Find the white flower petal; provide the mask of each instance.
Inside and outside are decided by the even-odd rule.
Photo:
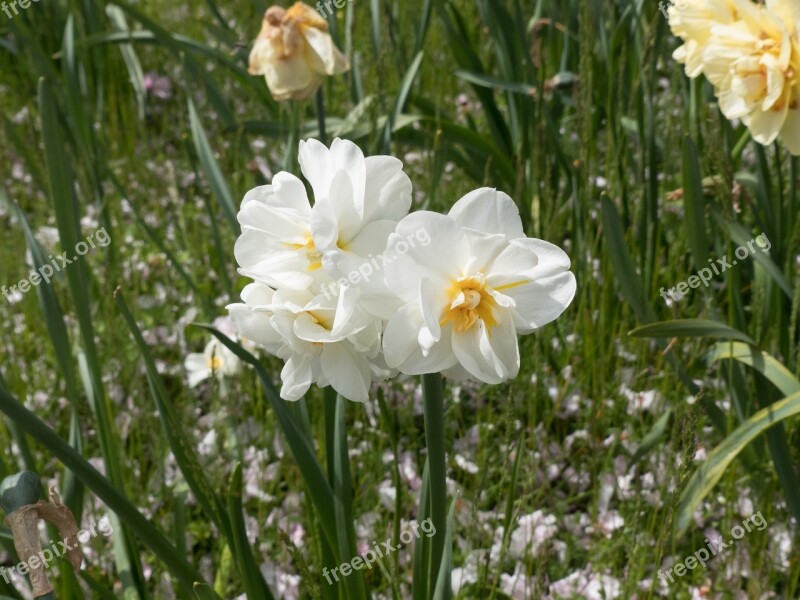
[[[184,360],[184,368],[189,371],[200,371],[207,370],[208,366],[205,354],[201,353],[189,353]]]
[[[452,343],[453,350],[460,364],[475,378],[486,383],[496,384],[516,376],[518,372],[520,361],[515,329],[510,315],[502,315],[497,324],[488,331],[482,320],[462,333],[453,332]]]
[[[462,262],[466,262],[470,255],[470,245],[465,231],[452,219],[446,216],[427,211],[419,211],[409,215],[399,222],[394,233],[390,236],[387,252],[389,263],[386,268],[388,282],[403,298],[410,294],[415,297],[418,289],[418,282],[424,276],[434,282],[451,280],[462,276]],[[426,232],[431,240],[427,245],[417,244],[412,245],[409,240],[416,239],[419,232]],[[409,290],[407,285],[415,280],[417,284]]]
[[[282,386],[280,394],[284,400],[295,401],[299,400],[308,390],[313,381],[312,368],[313,357],[305,355],[292,355],[285,364],[281,372]]]
[[[560,248],[551,243],[533,238],[521,238],[512,241],[494,261],[489,269],[487,276],[487,283],[492,287],[501,291],[504,286],[512,286],[517,282],[528,279],[537,279],[546,278],[569,269],[571,264],[568,255]]]
[[[512,298],[516,304],[512,311],[518,333],[529,333],[554,320],[563,313],[572,301],[576,291],[576,281],[574,276],[571,272],[567,271],[549,277],[532,281],[526,284],[503,290],[503,294]]]
[[[510,239],[523,237],[524,233],[518,207],[508,195],[493,188],[480,188],[462,197],[449,211],[448,216],[454,219],[459,225],[485,233],[494,234],[502,234]]]
[[[206,368],[202,370],[192,371],[189,374],[189,386],[193,388],[203,381],[207,379],[212,376],[212,371]]]
[[[372,156],[366,158],[366,170],[365,205],[364,216],[365,220],[374,220],[378,219],[398,221],[408,214],[412,200],[412,184],[408,176],[402,169],[403,163],[396,158],[389,156]]]
[[[371,374],[368,362],[365,357],[358,355],[350,345],[345,343],[323,345],[321,364],[323,372],[333,388],[344,397],[350,400],[358,402],[367,402],[369,395],[369,388],[371,384]]]

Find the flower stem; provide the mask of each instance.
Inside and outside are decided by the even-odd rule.
[[[438,576],[445,550],[447,519],[446,457],[445,444],[444,407],[443,381],[440,373],[422,375],[425,428],[430,480],[430,517],[436,532],[432,539],[428,590],[434,590]],[[446,581],[450,579],[448,574]]]
[[[324,388],[326,445],[327,464],[329,481],[334,495],[338,551],[342,561],[347,561],[358,555],[357,550],[353,506],[353,491],[349,463],[348,442],[345,415],[347,400],[329,386]],[[344,578],[343,585],[345,596],[348,600],[360,600],[368,598],[362,573],[359,570]]]
[[[318,121],[319,137],[319,141],[323,144],[327,145],[326,120],[324,101],[323,90],[321,86],[315,95],[317,119]]]

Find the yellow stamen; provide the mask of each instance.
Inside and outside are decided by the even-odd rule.
[[[285,246],[293,250],[304,250],[307,258],[310,264],[307,268],[307,270],[312,272],[322,268],[321,257],[314,244],[312,234],[308,231],[305,243],[304,244],[290,243],[284,243]]]
[[[480,319],[488,331],[497,324],[495,313],[498,306],[485,284],[485,277],[480,273],[479,275],[462,278],[453,282],[449,291],[451,302],[439,324],[443,326],[448,323],[453,322],[456,333],[462,333],[468,330]]]

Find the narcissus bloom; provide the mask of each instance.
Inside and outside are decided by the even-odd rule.
[[[343,311],[337,311],[339,299],[313,294],[306,290],[283,288],[276,291],[261,283],[251,283],[242,292],[243,303],[228,306],[232,318],[240,331],[246,331],[250,338],[269,352],[287,361],[281,373],[282,382],[281,397],[287,400],[297,400],[304,395],[313,382],[322,387],[330,385],[339,393],[350,400],[362,402],[366,401],[371,383],[385,378],[389,373],[379,356],[382,324],[363,314],[348,314],[346,319],[342,318]]]
[[[272,184],[253,189],[245,196],[238,218],[243,230],[234,250],[242,274],[256,280],[242,294],[243,302],[227,307],[240,333],[259,344],[270,353],[284,359],[282,398],[295,400],[302,396],[313,382],[322,387],[329,385],[351,400],[366,401],[371,381],[383,379],[390,374],[380,354],[383,322],[365,309],[364,290],[374,290],[372,298],[388,295],[375,257],[384,254],[389,236],[399,220],[406,215],[411,203],[411,184],[399,160],[388,156],[365,157],[353,142],[336,139],[329,148],[315,140],[300,143],[300,166],[314,193],[315,202],[312,208],[302,180],[286,172],[277,173]]]
[[[384,356],[388,366],[409,374],[442,372],[449,377],[474,379],[494,384],[516,377],[520,364],[517,334],[530,333],[558,317],[573,300],[576,284],[567,255],[552,243],[525,237],[517,206],[506,194],[486,187],[470,193],[457,202],[447,216],[425,211],[410,214],[401,221],[390,238],[388,252],[394,252],[397,258],[386,266],[386,278],[390,287],[402,301],[402,307],[388,320],[383,339]],[[396,252],[396,245],[423,227],[430,233],[433,243],[424,247],[413,248],[404,253]]]
[[[275,288],[284,286],[296,289],[311,289],[315,294],[359,268],[370,257],[384,252],[389,235],[399,220],[408,213],[411,202],[411,183],[398,159],[388,156],[365,157],[359,147],[350,141],[335,139],[330,149],[316,140],[301,142],[299,152],[300,165],[314,192],[315,204],[311,207],[305,187],[300,179],[286,172],[277,173],[271,185],[256,187],[245,195],[238,218],[243,230],[234,251],[243,275],[262,281]],[[382,277],[369,278],[379,283]]]
[[[189,353],[185,359],[184,366],[188,373],[190,387],[194,387],[206,379],[215,376],[220,380],[224,377],[230,377],[238,374],[241,366],[238,357],[216,339],[211,339],[202,353]]]
[[[272,96],[277,100],[301,100],[309,98],[317,91],[326,75],[339,74],[349,70],[350,66],[346,58],[335,46],[329,33],[326,21],[312,8],[301,2],[297,2],[287,10],[279,6],[272,6],[266,11],[260,32],[249,57],[249,72],[253,75],[264,75]]]
[[[741,119],[757,142],[768,146],[779,136],[793,154],[800,154],[800,39],[798,33],[800,6],[793,0],[767,0],[766,6],[743,0],[694,0],[673,5],[669,10],[669,22],[674,33],[686,41],[674,54],[675,59],[686,64],[686,73],[692,78],[704,73],[714,87],[723,114],[730,119]]]

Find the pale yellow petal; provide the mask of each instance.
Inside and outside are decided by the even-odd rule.
[[[324,67],[324,72],[329,75],[339,74],[349,70],[350,66],[345,56],[336,48],[330,35],[326,32],[321,31],[315,28],[306,28],[303,32],[304,37],[309,45],[320,59]]]
[[[749,128],[754,139],[762,145],[769,145],[776,139],[781,131],[786,120],[789,106],[785,105],[782,109],[778,110],[762,111],[757,111],[753,113],[749,124]]]
[[[800,108],[790,108],[787,114],[786,119],[780,133],[780,138],[789,151],[795,156],[800,155]]]

